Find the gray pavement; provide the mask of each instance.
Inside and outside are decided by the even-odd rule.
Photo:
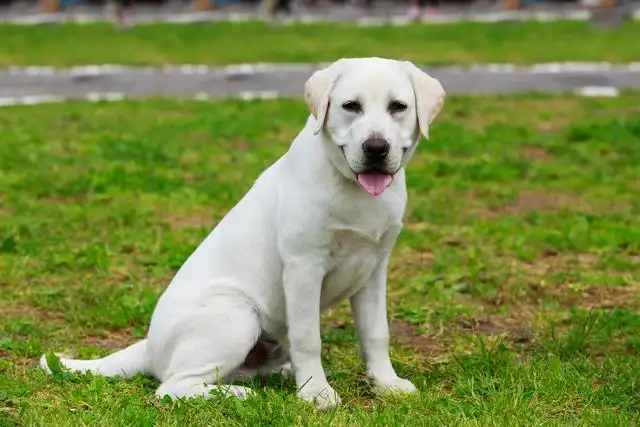
[[[6,105],[13,98],[37,99],[44,96],[53,99],[87,99],[107,96],[115,99],[120,97],[145,98],[157,96],[210,98],[247,97],[301,97],[304,82],[319,64],[279,65],[245,65],[217,68],[189,65],[161,68],[134,68],[114,66],[89,66],[63,70],[46,67],[15,68],[0,70],[0,97]],[[506,64],[485,65],[468,68],[451,67],[439,68],[424,68],[427,72],[440,80],[449,94],[478,94],[531,92],[556,93],[596,90],[603,87],[610,91],[631,90],[640,90],[640,63],[615,66],[605,63],[577,64],[541,64],[536,66],[521,68]]]

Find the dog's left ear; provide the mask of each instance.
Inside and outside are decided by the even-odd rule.
[[[412,81],[416,100],[417,118],[420,131],[425,138],[429,139],[429,127],[444,105],[446,94],[442,86],[438,80],[430,76],[412,63],[408,61],[402,61],[401,64],[403,68],[409,75]]]
[[[319,133],[324,126],[329,106],[330,95],[335,83],[344,69],[345,63],[345,59],[341,59],[334,62],[326,68],[314,72],[305,84],[305,100],[310,111],[317,123],[317,127],[314,131],[314,135]]]

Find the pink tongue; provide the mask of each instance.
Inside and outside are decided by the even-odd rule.
[[[378,196],[391,184],[392,180],[392,175],[380,172],[375,171],[358,174],[357,177],[358,183],[370,194],[374,196]]]

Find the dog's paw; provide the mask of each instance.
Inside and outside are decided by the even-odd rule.
[[[382,380],[375,380],[375,391],[381,394],[404,394],[417,393],[417,388],[408,380],[398,377]]]
[[[223,396],[230,397],[235,397],[241,400],[245,400],[255,396],[257,394],[253,390],[247,387],[234,385],[222,385],[217,387],[219,391]]]
[[[315,405],[317,409],[322,410],[334,407],[340,404],[341,400],[339,396],[332,387],[325,383],[317,385],[307,384],[297,393],[298,397]]]

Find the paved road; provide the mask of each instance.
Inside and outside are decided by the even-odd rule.
[[[158,96],[218,98],[252,96],[243,94],[258,93],[257,97],[301,97],[304,82],[318,65],[246,65],[214,69],[201,66],[183,66],[160,69],[146,68],[131,68],[108,66],[81,67],[65,70],[42,67],[0,70],[0,98],[23,97],[44,95],[74,99],[86,99],[97,94],[122,94],[127,97],[140,98]],[[607,87],[621,89],[640,89],[640,63],[616,67],[609,64],[550,64],[521,68],[505,65],[481,66],[469,68],[434,68],[425,70],[440,80],[449,94],[477,94],[526,92],[531,91],[553,93],[577,91],[590,87]]]

